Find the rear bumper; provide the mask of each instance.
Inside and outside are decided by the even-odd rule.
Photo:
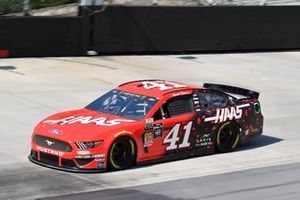
[[[28,156],[29,161],[38,165],[53,169],[54,169],[62,171],[78,173],[97,173],[107,171],[104,169],[83,169],[74,167],[70,168],[66,167],[61,167],[41,162],[37,160],[31,155]]]

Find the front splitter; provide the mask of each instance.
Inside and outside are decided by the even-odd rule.
[[[72,168],[68,168],[56,166],[47,164],[39,161],[35,159],[30,155],[28,157],[29,161],[31,161],[31,162],[41,166],[62,171],[77,173],[95,173],[104,172],[107,170],[105,169],[88,169]]]

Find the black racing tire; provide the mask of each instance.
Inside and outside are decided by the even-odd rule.
[[[226,122],[218,129],[216,139],[216,149],[218,152],[225,153],[234,151],[238,146],[240,143],[240,136],[238,126],[230,122]]]
[[[129,167],[135,162],[136,156],[136,149],[134,141],[131,138],[127,137],[120,137],[112,143],[112,144],[109,151],[108,160],[109,168],[113,170],[121,170],[125,169]]]

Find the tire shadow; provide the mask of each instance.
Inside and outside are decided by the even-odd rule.
[[[279,142],[284,141],[284,139],[270,136],[266,135],[261,135],[254,138],[247,143],[240,146],[237,150],[238,151],[243,151],[258,148],[263,147],[274,144]]]
[[[248,143],[240,145],[235,151],[244,151],[259,148],[274,144],[279,142],[284,141],[284,139],[270,136],[266,135],[260,135],[256,137],[255,137],[248,142]],[[195,156],[178,159],[171,160],[165,161],[160,161],[153,163],[144,164],[136,166],[133,166],[125,170],[133,170],[139,168],[146,168],[154,165],[159,164],[170,162],[176,162],[174,161],[189,159],[199,157],[210,156],[214,154],[207,154],[209,155]],[[221,153],[215,152],[215,154],[223,154]],[[109,172],[113,172],[115,171],[111,171]]]

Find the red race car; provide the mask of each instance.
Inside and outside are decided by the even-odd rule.
[[[82,109],[64,112],[53,115],[40,122],[35,128],[31,140],[31,152],[28,160],[40,165],[56,169],[75,172],[94,172],[109,169],[117,170],[127,168],[134,164],[138,164],[183,158],[197,155],[212,154],[216,151],[221,152],[229,152],[235,150],[241,143],[245,143],[255,136],[260,135],[263,129],[263,117],[258,99],[260,93],[246,89],[225,85],[205,83],[202,87],[176,82],[157,80],[140,80],[123,84],[105,94]]]

